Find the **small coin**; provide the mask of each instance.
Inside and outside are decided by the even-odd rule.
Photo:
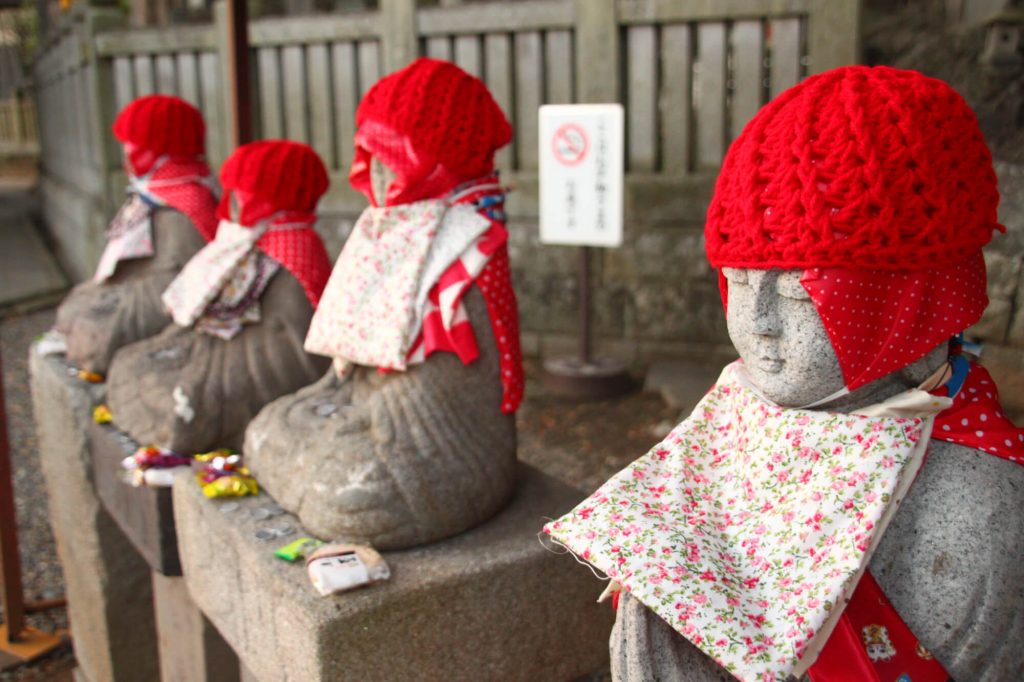
[[[220,506],[220,511],[224,513],[230,513],[236,511],[240,505],[236,502],[226,502]]]
[[[257,530],[254,534],[257,539],[265,541],[274,539],[280,536],[272,529],[262,528]]]
[[[293,533],[295,529],[289,525],[285,525],[274,530],[278,537],[284,537],[289,535]]]
[[[264,508],[267,512],[270,517],[278,516],[284,513],[285,510],[278,505],[274,504]]]
[[[260,521],[265,520],[271,516],[266,508],[257,508],[250,511],[250,517],[256,521]]]

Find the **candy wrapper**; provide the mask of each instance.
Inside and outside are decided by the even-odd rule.
[[[171,486],[175,475],[181,470],[191,465],[191,458],[182,456],[165,449],[153,446],[139,448],[134,454],[122,460],[122,467],[126,472],[126,480],[134,486],[165,487]],[[97,414],[94,410],[94,421]]]
[[[36,338],[36,346],[39,353],[44,356],[55,355],[64,355],[67,351],[67,344],[66,337],[55,329],[51,329]]]
[[[192,459],[202,467],[196,472],[196,478],[203,490],[205,496],[209,498],[254,495],[259,494],[259,487],[247,468],[241,465],[241,454],[229,449],[220,449],[210,452],[197,455]]]
[[[303,537],[275,550],[274,555],[287,561],[293,562],[313,552],[326,544],[322,541],[314,538],[307,537]]]
[[[92,415],[94,423],[99,424],[106,424],[112,422],[112,414],[106,404],[96,405]]]
[[[370,546],[351,544],[333,544],[323,546],[311,554],[307,560],[307,571],[312,584],[319,594],[323,596],[390,579],[390,569],[379,553]]]
[[[104,376],[101,374],[85,370],[78,370],[77,377],[82,380],[91,383],[100,383],[104,382]]]

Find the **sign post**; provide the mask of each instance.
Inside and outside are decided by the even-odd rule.
[[[554,391],[581,397],[602,398],[620,394],[631,388],[625,364],[613,358],[595,357],[592,351],[591,324],[591,247],[613,248],[621,245],[623,229],[623,156],[624,114],[620,104],[586,104],[581,105],[544,105],[539,109],[540,167],[540,241],[545,244],[579,246],[581,255],[579,279],[580,311],[580,357],[548,359],[544,364],[546,384]]]

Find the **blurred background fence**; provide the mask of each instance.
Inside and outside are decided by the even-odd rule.
[[[345,181],[352,154],[355,108],[362,94],[380,77],[422,54],[448,60],[483,78],[513,124],[516,139],[497,159],[505,181],[515,188],[509,199],[517,277],[526,330],[556,334],[571,331],[575,293],[574,260],[569,249],[541,249],[536,241],[537,189],[537,106],[547,103],[622,102],[627,114],[626,246],[600,254],[597,332],[615,340],[657,345],[682,330],[695,344],[724,342],[721,314],[715,308],[714,284],[699,252],[699,232],[712,183],[726,147],[763,103],[807,74],[858,61],[859,0],[511,0],[422,7],[413,0],[380,0],[375,10],[251,20],[254,127],[261,138],[285,137],[310,143],[331,169],[332,188],[321,205],[322,231],[332,251],[338,251],[352,219],[366,204]],[[77,5],[64,14],[40,48],[33,73],[40,114],[42,194],[46,220],[59,246],[61,260],[76,278],[88,275],[101,252],[103,229],[124,190],[119,151],[109,131],[115,112],[134,97],[156,92],[177,94],[199,106],[207,119],[209,159],[216,168],[229,152],[225,11],[218,2],[208,23],[133,30],[118,10]],[[670,303],[649,295],[671,280]]]

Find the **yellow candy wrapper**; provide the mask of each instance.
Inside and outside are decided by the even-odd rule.
[[[112,415],[109,409],[106,405],[102,404],[96,406],[93,411],[93,421],[98,424],[106,424],[112,422]]]
[[[104,382],[104,376],[98,373],[92,372],[85,370],[79,370],[77,375],[79,379],[91,383],[100,383]]]
[[[197,480],[201,485],[204,495],[209,498],[242,496],[249,495],[259,495],[259,486],[255,479],[246,475],[231,475],[221,476],[209,482],[204,482],[202,473],[197,474]]]

